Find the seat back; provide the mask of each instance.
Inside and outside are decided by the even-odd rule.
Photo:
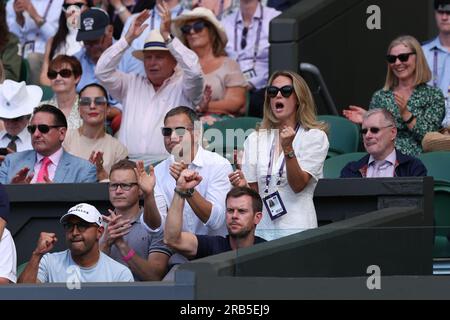
[[[450,244],[449,240],[450,236],[450,183],[443,181],[435,181],[434,192],[434,203],[433,201],[434,209],[435,235],[434,251],[433,254],[434,258],[450,258]]]
[[[49,100],[54,96],[54,92],[53,92],[51,87],[49,86],[41,85],[43,86],[40,86],[43,91],[43,95],[41,99],[41,101],[44,101]]]
[[[341,154],[357,152],[359,147],[360,141],[360,136],[359,127],[355,124],[343,117],[330,115],[321,115],[317,117],[319,121],[325,121],[329,126],[329,134],[328,136],[330,144],[328,155],[330,157]]]
[[[450,182],[450,172],[449,168],[450,160],[450,151],[437,151],[433,152],[423,153],[418,156],[418,157],[424,164],[428,172],[428,176],[433,176],[435,180],[442,180]]]
[[[21,63],[20,77],[19,82],[24,81],[28,84],[30,68],[29,63],[27,59],[22,58]]]
[[[325,160],[323,174],[324,172],[324,178],[339,178],[341,171],[347,163],[352,161],[356,161],[360,159],[368,153],[362,152],[351,152],[353,153],[348,153],[334,156],[329,158]]]

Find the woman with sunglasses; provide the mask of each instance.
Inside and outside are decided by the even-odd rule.
[[[401,36],[391,41],[386,58],[387,62],[387,73],[384,87],[373,95],[368,109],[385,108],[391,112],[395,119],[398,132],[396,142],[396,148],[401,152],[407,155],[416,156],[422,152],[422,140],[427,132],[437,131],[441,124],[445,111],[445,101],[442,92],[437,88],[432,87],[426,84],[431,78],[431,72],[428,66],[419,42],[413,36]],[[350,106],[349,109],[343,111],[344,116],[354,123],[361,124],[365,109],[355,106]]]
[[[123,159],[127,158],[128,154],[127,148],[115,138],[106,133],[105,123],[109,106],[107,97],[108,97],[106,89],[99,84],[93,83],[87,85],[80,90],[78,106],[80,115],[82,119],[82,125],[77,129],[68,129],[63,145],[66,151],[81,158],[86,159],[96,165],[98,181],[104,181],[108,179],[110,170],[113,164]]]
[[[51,87],[55,95],[52,99],[43,102],[40,104],[50,104],[59,108],[65,114],[68,124],[68,129],[75,129],[81,126],[82,120],[81,120],[78,108],[78,96],[76,91],[76,87],[81,78],[82,72],[82,68],[80,63],[74,56],[59,55],[51,61],[48,68],[47,75],[51,82]]]
[[[62,54],[71,56],[80,51],[83,46],[83,42],[79,41],[76,41],[76,37],[78,30],[77,22],[79,22],[79,18],[82,12],[92,6],[91,0],[65,0],[63,6],[59,20],[59,25],[56,34],[51,38],[49,40],[46,45],[43,64],[40,76],[40,84],[50,86],[52,81],[47,77],[47,73],[50,61],[58,55]]]
[[[172,33],[180,39],[183,43],[197,54],[203,71],[206,83],[203,100],[196,110],[202,115],[201,120],[209,125],[219,120],[240,115],[245,112],[246,92],[246,81],[237,62],[227,57],[224,49],[228,40],[225,31],[211,10],[199,7],[191,11],[183,14],[173,20],[172,27]]]
[[[258,191],[262,198],[265,205],[262,220],[257,229],[257,235],[267,240],[275,239],[308,229],[317,227],[317,220],[313,200],[313,195],[318,179],[323,177],[323,166],[328,150],[329,144],[326,132],[326,125],[316,121],[316,109],[312,95],[305,81],[297,74],[291,71],[277,71],[271,77],[266,91],[264,105],[264,116],[261,126],[257,131],[250,134],[244,144],[244,152],[242,166],[242,170],[237,170],[228,176],[233,186],[248,186]]]

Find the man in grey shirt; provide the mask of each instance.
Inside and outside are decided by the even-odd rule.
[[[103,234],[102,217],[98,210],[93,206],[85,203],[80,203],[69,210],[59,221],[64,225],[66,242],[69,249],[61,252],[49,253],[57,241],[55,233],[41,232],[37,245],[25,269],[19,277],[19,283],[43,283],[64,282],[74,288],[83,282],[133,282],[133,277],[129,269],[110,258],[99,250],[99,240]]]
[[[150,232],[144,226],[140,218],[145,210],[149,210],[149,206],[154,205],[153,188],[155,181],[154,174],[147,175],[143,168],[143,162],[139,161],[136,166],[134,162],[125,159],[118,162],[112,166],[110,173],[109,195],[110,201],[114,207],[114,211],[110,210],[110,216],[104,216],[104,220],[108,222],[107,231],[101,241],[101,250],[115,260],[130,267],[136,281],[160,281],[167,272],[169,258],[173,252],[163,243],[163,232],[162,227]],[[139,207],[139,199],[142,194],[144,198],[144,208]]]

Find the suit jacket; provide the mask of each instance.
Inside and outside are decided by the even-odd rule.
[[[69,183],[96,182],[96,167],[88,161],[72,155],[64,151],[56,169],[53,182],[58,183]],[[27,150],[21,152],[13,153],[6,156],[0,168],[0,183],[5,184],[9,184],[18,171],[25,167],[28,167],[32,173],[33,172],[35,164],[37,158],[35,150]]]

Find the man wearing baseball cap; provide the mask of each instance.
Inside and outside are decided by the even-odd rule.
[[[131,160],[144,160],[146,166],[154,162],[162,160],[168,157],[160,131],[166,113],[170,110],[181,105],[192,108],[198,105],[202,99],[203,87],[203,75],[197,55],[189,49],[178,39],[170,35],[171,14],[167,4],[163,3],[157,6],[161,16],[160,33],[156,30],[151,31],[142,49],[133,51],[133,56],[143,61],[146,75],[126,74],[117,70],[117,64],[130,46],[144,31],[149,26],[145,23],[150,15],[148,10],[142,11],[133,21],[126,35],[102,54],[95,69],[97,77],[113,96],[122,102],[122,122],[118,138],[129,149],[129,156]]]
[[[99,241],[104,231],[101,214],[95,207],[86,203],[81,203],[71,208],[61,217],[60,221],[65,230],[65,238],[68,249],[62,252],[50,253],[57,241],[55,233],[41,232],[37,245],[25,269],[20,276],[18,282],[23,283],[48,283],[61,282],[75,285],[82,282],[134,282],[131,271],[125,266],[115,261],[99,250]]]

